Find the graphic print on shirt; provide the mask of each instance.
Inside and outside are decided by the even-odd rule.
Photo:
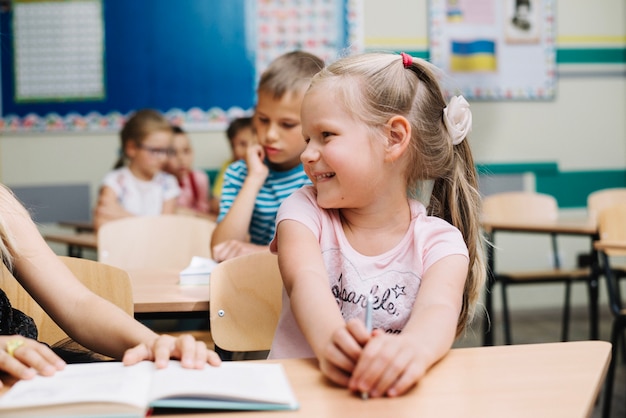
[[[373,326],[389,333],[399,333],[408,320],[422,279],[413,271],[401,271],[391,268],[382,270],[374,261],[368,264],[352,262],[338,248],[322,252],[328,272],[331,291],[341,311],[343,317],[346,321],[352,318],[364,318],[367,298],[370,293],[374,297],[373,312]]]

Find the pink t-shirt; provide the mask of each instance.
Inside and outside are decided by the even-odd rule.
[[[190,176],[184,178],[181,182],[179,179],[179,184],[181,191],[177,203],[178,206],[196,210],[202,213],[209,213],[209,198],[208,194],[210,189],[209,180],[207,174],[203,171],[195,170],[190,172]],[[194,198],[194,188],[192,185],[192,180],[193,180],[197,194],[196,198]]]
[[[389,333],[399,333],[408,321],[424,272],[437,261],[449,255],[458,254],[468,257],[468,251],[460,231],[449,223],[437,217],[427,216],[425,207],[417,201],[410,200],[412,222],[405,236],[395,248],[376,256],[364,256],[351,247],[343,231],[338,210],[323,210],[316,203],[316,192],[312,186],[303,186],[283,202],[277,214],[276,225],[286,219],[295,220],[307,226],[318,239],[328,275],[330,289],[345,320],[356,317],[363,318],[368,294],[372,294],[374,299],[373,328],[383,329]],[[284,290],[282,310],[270,353],[270,358],[314,357],[313,352],[297,324],[291,310],[287,294]],[[277,249],[278,234],[269,245],[274,253]]]

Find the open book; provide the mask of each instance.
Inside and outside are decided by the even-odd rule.
[[[109,362],[67,365],[65,369],[51,377],[37,376],[33,379],[18,381],[7,393],[0,397],[0,416],[23,417],[70,417],[74,416],[87,417],[107,416],[144,417],[149,410],[163,408],[240,410],[298,410],[298,404],[281,365],[270,363],[236,362],[225,362],[219,367],[206,366],[203,370],[183,369],[178,361],[170,361],[169,367],[157,370],[153,362],[142,362],[133,366],[125,366],[120,362]]]
[[[185,269],[180,272],[180,279],[179,283],[182,285],[208,285],[211,271],[218,263],[212,259],[198,256],[193,256],[191,262]]]

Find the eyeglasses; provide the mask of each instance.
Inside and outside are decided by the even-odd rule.
[[[173,155],[174,152],[172,148],[162,148],[140,145],[139,148],[140,149],[144,150],[150,153],[151,156],[156,157],[167,157],[171,155]]]

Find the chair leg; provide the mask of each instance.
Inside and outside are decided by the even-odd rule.
[[[612,349],[611,358],[605,381],[604,394],[604,400],[602,412],[602,418],[610,418],[610,414],[612,399],[616,365],[617,363],[617,356],[618,346],[621,339],[619,334],[622,334],[624,324],[617,320],[614,320],[611,335]]]
[[[494,346],[494,334],[493,330],[492,323],[494,317],[493,310],[493,283],[491,279],[488,279],[487,285],[485,287],[485,314],[483,320],[482,330],[483,334],[483,346]]]
[[[562,317],[562,332],[561,341],[564,342],[568,341],[569,335],[570,313],[571,301],[570,303],[571,295],[571,281],[567,281],[565,284],[565,296],[564,307]]]
[[[501,281],[502,306],[503,316],[503,327],[505,344],[509,345],[512,344],[511,329],[508,301],[505,282]]]

